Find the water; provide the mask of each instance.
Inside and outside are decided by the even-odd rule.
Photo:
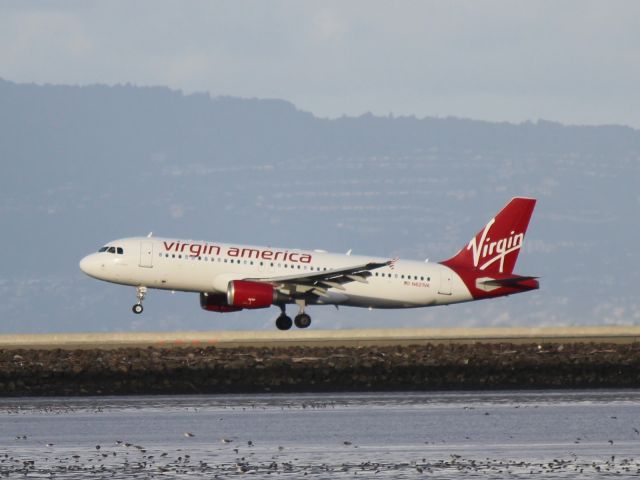
[[[426,475],[441,478],[530,478],[531,472],[544,474],[546,478],[633,478],[640,472],[640,391],[588,391],[580,392],[426,393],[192,396],[0,399],[0,475],[12,477],[74,479],[91,478],[222,478],[250,473],[254,478],[301,477],[419,478]]]

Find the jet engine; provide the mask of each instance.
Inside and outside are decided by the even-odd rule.
[[[235,307],[253,309],[268,307],[275,303],[278,295],[273,286],[267,283],[254,282],[239,280],[229,282],[226,299],[228,305]]]
[[[209,311],[218,312],[222,313],[242,310],[241,307],[230,306],[227,302],[227,295],[224,293],[200,293],[200,304],[202,309]]]

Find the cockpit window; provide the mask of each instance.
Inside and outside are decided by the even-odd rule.
[[[98,252],[105,252],[115,254],[123,255],[124,251],[122,247],[109,246],[105,246],[101,248],[100,248]]]

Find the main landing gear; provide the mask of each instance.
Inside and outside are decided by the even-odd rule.
[[[294,318],[294,322],[297,328],[306,328],[310,326],[311,322],[311,318],[308,314],[304,313],[300,313]]]
[[[281,308],[281,313],[276,320],[276,327],[280,330],[289,330],[294,323],[297,328],[306,328],[310,326],[311,322],[311,317],[304,312],[305,303],[302,300],[301,302],[297,302],[300,308],[300,311],[298,315],[296,315],[293,321],[290,317],[286,315],[285,306],[283,305],[279,305],[280,310]]]
[[[143,307],[142,303],[144,299],[147,292],[147,288],[144,286],[138,286],[137,288],[136,286],[136,291],[137,303],[133,305],[132,309],[133,313],[137,314],[141,314],[143,311]]]
[[[276,320],[276,327],[280,330],[289,330],[292,326],[293,323],[291,318],[287,316],[283,309],[281,314],[280,315]]]

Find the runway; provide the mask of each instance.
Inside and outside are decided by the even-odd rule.
[[[607,326],[603,327],[549,327],[527,328],[453,328],[330,330],[252,331],[158,332],[65,333],[0,335],[0,349],[103,349],[160,347],[167,348],[210,346],[221,348],[254,347],[344,347],[420,345],[425,344],[463,344],[486,343],[490,344],[507,343],[519,344],[574,343],[605,343],[628,344],[640,342],[640,326]]]
[[[255,393],[272,392],[459,390],[479,389],[640,388],[640,328],[596,328],[576,329],[468,329],[372,330],[220,332],[110,333],[14,335],[0,337],[0,396],[63,395],[103,395],[217,393]]]

